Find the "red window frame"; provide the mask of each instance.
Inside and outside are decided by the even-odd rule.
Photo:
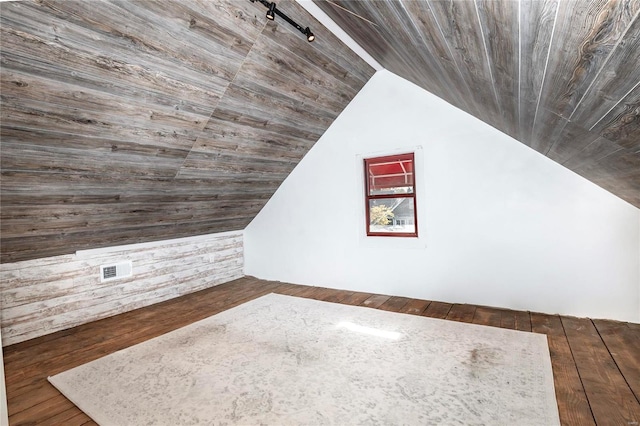
[[[414,153],[408,153],[364,159],[365,198],[366,224],[366,236],[372,236],[397,237],[418,237],[418,230],[415,173],[415,157]],[[389,232],[371,231],[370,216],[370,201],[377,199],[389,199],[392,198],[410,198],[413,200],[414,226],[414,232]],[[412,187],[412,191],[407,193],[377,194],[371,194],[371,188],[370,167],[377,164],[399,162],[405,162],[411,160]]]

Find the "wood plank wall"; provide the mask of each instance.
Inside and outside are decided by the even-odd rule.
[[[0,265],[0,293],[2,344],[8,345],[153,304],[240,278],[243,274],[243,230],[226,233],[148,244],[118,247],[106,251],[94,250],[72,254]],[[132,261],[133,275],[129,278],[100,283],[100,265],[126,261]]]

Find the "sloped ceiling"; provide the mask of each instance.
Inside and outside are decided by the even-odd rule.
[[[313,1],[386,69],[418,85],[529,146],[636,206],[640,204],[640,0],[461,0]]]
[[[244,228],[367,80],[375,71],[293,0],[278,1],[278,8],[315,32],[318,40],[310,45],[300,33],[280,19],[266,21],[264,6],[245,0],[168,0],[58,1],[0,2],[1,84],[1,262],[9,262],[68,253],[83,249],[180,237]],[[384,67],[448,101],[640,208],[640,2],[633,0],[465,0],[313,1]]]
[[[0,3],[1,53],[1,241],[2,263],[70,253],[76,250],[243,229],[259,211],[289,173],[375,71],[293,1],[278,2],[278,7],[299,23],[310,26],[318,38],[313,44],[283,20],[267,21],[263,5],[239,0],[111,1],[42,1]]]

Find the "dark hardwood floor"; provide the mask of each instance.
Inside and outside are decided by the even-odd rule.
[[[456,304],[272,282],[248,277],[239,280],[148,307],[6,347],[4,352],[10,425],[57,424],[72,425],[95,424],[47,382],[47,377],[194,322],[271,292],[404,313],[547,334],[551,356],[560,418],[563,425],[608,425],[637,426],[640,421],[640,324],[559,316],[462,304]]]

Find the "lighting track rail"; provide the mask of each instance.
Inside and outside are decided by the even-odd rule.
[[[278,9],[275,2],[270,2],[266,0],[249,0],[252,2],[258,2],[264,5],[268,10],[266,14],[266,18],[270,20],[274,20],[276,14],[282,18],[306,36],[308,42],[312,42],[315,40],[315,36],[308,27],[304,28]]]

